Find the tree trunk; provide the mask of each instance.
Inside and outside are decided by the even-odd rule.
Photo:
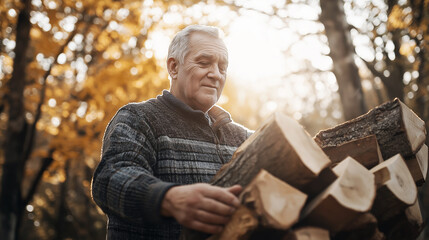
[[[22,154],[24,150],[23,147],[25,141],[27,130],[23,100],[23,94],[26,78],[26,54],[29,43],[29,34],[31,27],[29,16],[31,5],[30,0],[22,0],[23,7],[18,16],[16,32],[16,38],[15,57],[13,65],[13,72],[10,80],[8,81],[7,86],[9,91],[7,96],[8,118],[5,143],[7,143],[4,153],[4,159],[3,172],[1,184],[0,203],[0,239],[5,240],[12,240],[17,238],[17,234],[19,230],[18,219],[22,210],[22,197],[21,189],[24,166],[24,160]]]
[[[354,59],[354,47],[349,30],[349,26],[346,19],[343,7],[343,1],[339,0],[320,0],[321,11],[320,20],[324,26],[330,49],[330,56],[333,62],[333,72],[335,75],[338,83],[340,96],[343,107],[344,117],[347,120],[354,118],[366,112],[367,110],[361,84],[361,79],[356,65]]]
[[[54,239],[59,240],[60,240],[64,238],[64,234],[66,221],[65,221],[67,214],[67,203],[66,205],[67,194],[68,182],[70,181],[69,178],[70,159],[67,159],[65,165],[64,169],[65,173],[65,178],[64,182],[60,184],[60,192],[58,202],[59,200],[59,204],[57,216],[57,220],[55,226],[55,231],[56,235]]]

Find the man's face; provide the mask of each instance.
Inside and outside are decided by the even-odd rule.
[[[193,32],[190,37],[188,54],[185,56],[184,63],[181,64],[174,60],[177,65],[177,73],[172,75],[172,86],[171,91],[173,95],[194,109],[205,112],[211,108],[218,100],[224,87],[228,63],[228,56],[226,47],[222,41],[204,33]],[[168,61],[174,61],[170,59]]]

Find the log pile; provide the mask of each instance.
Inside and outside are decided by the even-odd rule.
[[[235,213],[221,234],[209,236],[187,229],[182,232],[181,239],[208,239],[212,240],[257,239],[278,239],[282,240],[307,239],[370,239],[374,240],[387,239],[416,239],[422,230],[423,222],[417,198],[417,187],[424,183],[428,169],[428,147],[424,143],[426,136],[425,123],[397,98],[373,109],[366,114],[327,130],[321,131],[313,138],[294,120],[280,113],[276,113],[236,150],[230,162],[224,165],[213,179],[212,184],[225,187],[240,184],[245,188],[240,195],[241,206]]]

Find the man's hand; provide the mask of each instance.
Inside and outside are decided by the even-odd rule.
[[[235,185],[229,188],[223,188],[202,183],[187,185],[174,187],[168,190],[166,193],[161,206],[161,214],[165,216],[172,216],[182,225],[189,228],[211,234],[219,233],[222,231],[223,227],[229,220],[231,216],[239,205],[238,194],[242,191],[242,187],[238,185]]]

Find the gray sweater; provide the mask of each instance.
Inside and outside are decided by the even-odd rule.
[[[230,115],[218,106],[214,106],[208,113],[194,110],[176,98],[169,91],[164,91],[163,95],[145,102],[128,104],[119,110],[108,125],[104,136],[101,161],[95,171],[92,184],[92,193],[94,201],[108,216],[107,239],[178,239],[180,232],[180,225],[173,219],[160,216],[160,206],[165,193],[170,188],[177,185],[209,182],[223,164],[230,160],[235,150],[252,133],[245,128],[231,121]]]

